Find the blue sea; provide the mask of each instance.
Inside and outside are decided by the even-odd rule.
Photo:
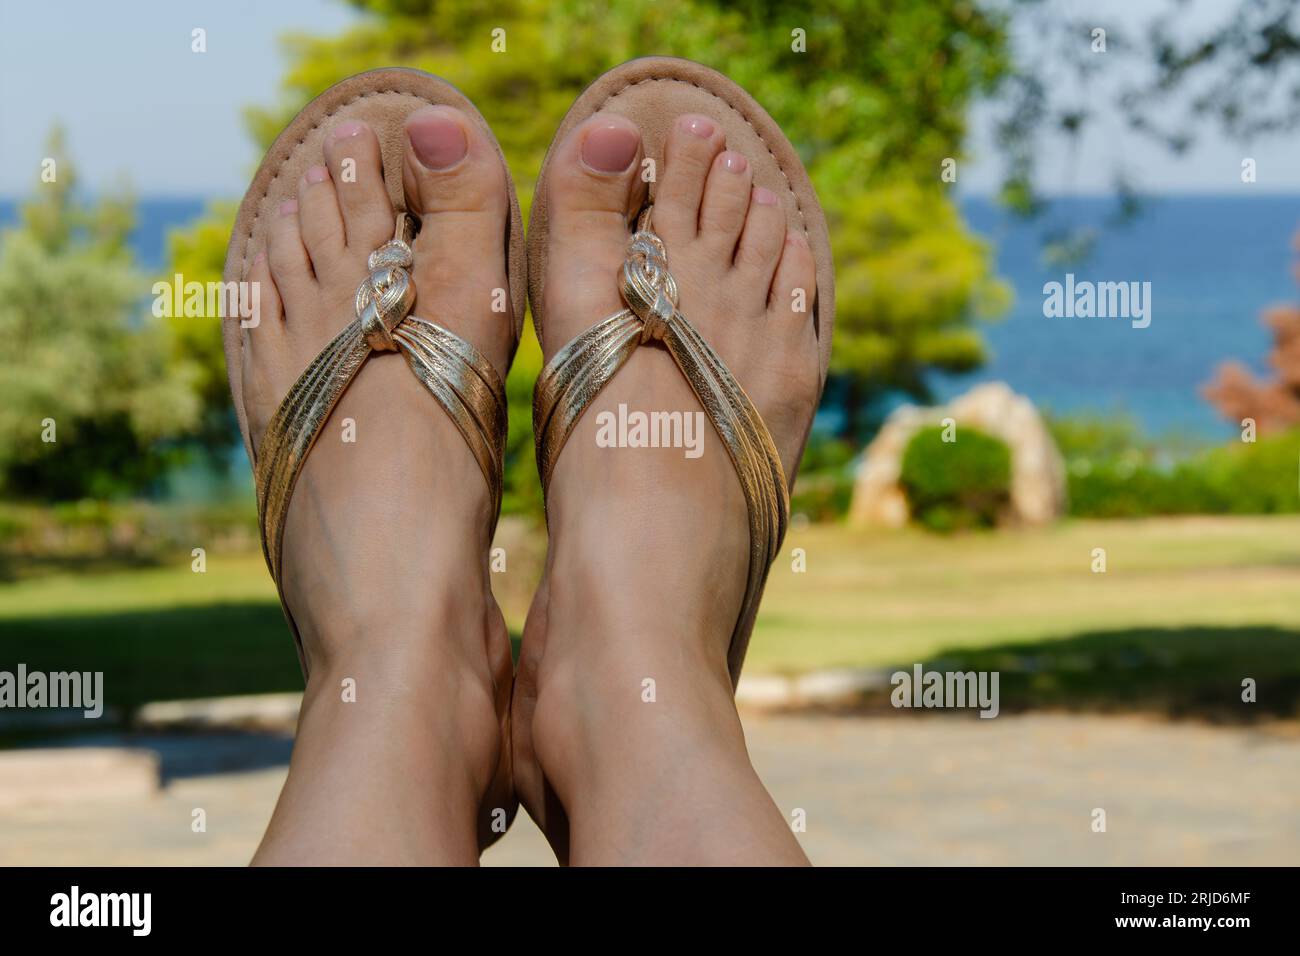
[[[992,245],[999,274],[1014,288],[1015,304],[998,322],[980,325],[991,359],[979,372],[961,376],[934,375],[931,382],[938,397],[948,398],[981,381],[1002,380],[1054,413],[1121,413],[1133,417],[1150,434],[1217,440],[1234,432],[1197,393],[1221,361],[1236,357],[1263,375],[1270,338],[1259,317],[1264,306],[1300,297],[1291,269],[1297,256],[1291,241],[1300,225],[1300,195],[1268,196],[1169,196],[1144,198],[1136,216],[1122,226],[1112,222],[1116,204],[1107,198],[1065,198],[1051,201],[1041,216],[1025,222],[984,198],[964,198],[960,204],[970,228]],[[1064,280],[1068,271],[1079,281],[1150,281],[1152,292],[1150,327],[1137,330],[1126,319],[1046,318],[1043,314],[1043,283]],[[141,200],[132,245],[146,270],[165,266],[167,230],[184,225],[203,211],[202,199]],[[1048,261],[1045,237],[1062,226],[1095,234],[1087,258],[1067,265]],[[14,203],[0,200],[0,226],[14,221]]]
[[[968,199],[961,204],[970,228],[993,245],[999,273],[1014,287],[1015,303],[1001,321],[981,327],[992,359],[976,373],[959,377],[935,376],[932,383],[938,396],[948,398],[983,380],[1002,380],[1054,413],[1123,413],[1138,421],[1149,434],[1214,439],[1236,433],[1198,394],[1219,363],[1233,357],[1263,375],[1272,339],[1261,321],[1261,310],[1271,304],[1300,299],[1293,270],[1298,257],[1292,238],[1300,228],[1300,195],[1250,197],[1196,196],[1143,198],[1135,217],[1123,225],[1114,225],[1115,201],[1101,198],[1058,198],[1037,220],[1021,221],[986,199]],[[1045,282],[1065,282],[1066,273],[1073,273],[1076,281],[1150,281],[1151,321],[1147,328],[1134,328],[1128,319],[1046,318],[1043,312]],[[1044,237],[1060,227],[1093,231],[1095,239],[1085,260],[1067,265],[1047,262]]]

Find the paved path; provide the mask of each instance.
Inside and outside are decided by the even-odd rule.
[[[1300,732],[1291,724],[1278,731],[1165,723],[1125,717],[1031,715],[986,720],[928,717],[746,716],[753,760],[783,811],[806,810],[807,830],[799,839],[817,864],[1170,864],[1300,864]],[[282,742],[256,757],[262,769],[204,774],[200,766],[163,756],[164,770],[175,767],[164,790],[150,798],[129,797],[9,810],[0,816],[0,864],[244,864],[257,843],[283,781]],[[496,866],[554,864],[538,830],[524,816],[484,858]],[[191,832],[191,811],[200,806],[207,812],[207,833]],[[1092,832],[1093,808],[1106,810],[1106,833]]]

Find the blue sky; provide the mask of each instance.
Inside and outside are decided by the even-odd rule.
[[[287,32],[336,34],[358,16],[340,0],[136,0],[110,3],[99,0],[64,0],[56,5],[7,1],[0,16],[0,197],[26,194],[39,170],[46,133],[56,120],[65,127],[83,182],[93,191],[127,180],[139,195],[241,196],[258,158],[241,121],[244,106],[274,102],[285,63],[278,39]],[[1250,155],[1259,163],[1259,191],[1300,191],[1300,168],[1294,136],[1245,145],[1209,138],[1192,153],[1176,160],[1104,118],[1079,151],[1068,151],[1062,143],[1045,144],[1039,155],[1040,185],[1048,192],[1105,192],[1117,158],[1135,174],[1144,190],[1155,192],[1225,192],[1238,190],[1241,156]],[[1055,0],[1062,11],[1087,12],[1112,33],[1137,30],[1157,4],[1150,0]],[[1000,172],[984,112],[976,111],[970,161],[962,165],[958,182],[964,192],[987,192],[995,186]],[[1191,26],[1213,22],[1227,5],[1223,0],[1195,0],[1181,16]],[[207,31],[207,53],[191,53],[191,30],[199,26]],[[1125,76],[1130,67],[1116,55],[1114,76]]]

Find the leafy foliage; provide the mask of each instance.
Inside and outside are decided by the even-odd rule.
[[[586,85],[605,70],[637,55],[662,54],[692,58],[723,71],[752,92],[788,133],[806,162],[830,220],[837,275],[837,323],[831,398],[841,410],[839,433],[858,441],[870,430],[882,396],[898,390],[925,401],[927,370],[965,371],[980,365],[986,355],[975,324],[1005,311],[1010,291],[996,276],[988,246],[966,228],[939,174],[944,159],[962,160],[970,106],[979,98],[995,101],[999,150],[1007,162],[1004,201],[1029,214],[1036,209],[1033,159],[1038,136],[1081,137],[1095,115],[1073,100],[1104,62],[1089,50],[1090,21],[1038,0],[1007,4],[898,0],[658,0],[651,4],[605,4],[582,0],[510,0],[489,10],[469,0],[348,0],[365,18],[336,38],[295,34],[284,41],[290,64],[277,101],[247,109],[249,128],[263,148],[308,100],[342,78],[379,66],[409,66],[448,77],[479,105],[501,140],[526,211],[535,175],[559,119]],[[1160,136],[1149,117],[1169,112],[1168,99],[1200,81],[1210,83],[1209,99],[1194,99],[1183,128],[1207,114],[1230,126],[1241,116],[1241,78],[1288,79],[1295,65],[1295,7],[1287,0],[1239,0],[1220,25],[1191,36],[1174,36],[1179,4],[1170,2],[1148,38],[1110,36],[1115,51],[1145,56],[1156,68],[1145,86],[1115,90],[1114,110],[1141,131]],[[541,362],[528,333],[507,389],[511,400],[507,499],[509,507],[536,506],[527,389]],[[219,207],[173,242],[173,258],[196,280],[216,279],[233,210]],[[185,356],[209,362],[203,392],[210,422],[217,422],[227,400],[219,385],[217,329],[206,326],[179,347]],[[1256,97],[1243,129],[1256,130],[1272,116],[1284,123],[1298,100]],[[1131,191],[1119,178],[1120,208],[1132,212]],[[1057,249],[1076,249],[1078,237],[1066,233],[1054,241]],[[506,52],[492,51],[492,31],[505,30]],[[806,53],[791,49],[794,30],[805,30]],[[1011,48],[1011,26],[1034,41]]]
[[[1272,433],[1295,427],[1300,421],[1300,304],[1283,304],[1266,310],[1263,319],[1273,332],[1274,347],[1269,356],[1269,363],[1277,375],[1273,380],[1258,381],[1245,365],[1234,361],[1223,363],[1217,371],[1215,379],[1202,390],[1204,396],[1231,422],[1244,425],[1247,419],[1252,420],[1260,432]],[[1300,281],[1300,264],[1293,270]],[[1293,243],[1300,250],[1300,234]]]
[[[291,36],[285,41],[290,62],[279,103],[248,109],[249,127],[264,148],[309,99],[351,74],[383,65],[415,67],[449,78],[480,107],[500,139],[526,211],[537,171],[560,118],[585,86],[607,69],[636,56],[665,53],[695,59],[723,71],[751,91],[782,125],[802,153],[828,212],[837,266],[836,394],[847,406],[845,431],[859,430],[872,399],[892,388],[923,396],[925,369],[965,370],[979,365],[985,353],[971,321],[998,313],[1008,301],[1007,288],[994,278],[988,247],[967,231],[938,176],[943,158],[960,155],[968,105],[978,91],[990,89],[1007,69],[1003,19],[959,0],[924,5],[892,0],[778,3],[662,0],[653,4],[605,5],[579,0],[515,0],[489,13],[469,0],[350,0],[369,16],[339,37]],[[541,364],[533,336],[527,332],[508,385],[511,430],[507,467],[507,508],[537,508],[532,452],[529,388]],[[198,281],[216,278],[222,265],[216,238],[228,232],[234,210],[216,207],[189,231],[173,238],[173,264]],[[212,341],[184,343],[186,356],[219,358],[215,328],[194,331]],[[219,388],[203,391],[212,416],[228,401]],[[792,51],[792,30],[806,30],[807,53]],[[492,52],[492,30],[506,30],[506,53]]]
[[[0,237],[0,337],[7,345],[0,353],[0,479],[6,492],[18,496],[52,498],[113,495],[137,491],[160,474],[168,459],[161,441],[191,427],[200,411],[192,386],[196,368],[188,363],[169,362],[166,340],[158,327],[142,320],[142,299],[148,287],[134,268],[125,242],[131,226],[130,201],[120,197],[86,207],[74,198],[76,175],[57,130],[50,141],[49,154],[56,162],[54,181],[37,185],[35,195],[22,209],[22,225]],[[52,420],[54,442],[42,440],[50,435],[46,421]]]
[[[900,483],[906,495],[913,518],[933,530],[948,531],[974,527],[990,527],[996,523],[999,513],[1009,500],[1011,465],[1010,451],[1002,441],[971,428],[963,429],[959,441],[943,442],[944,428],[936,426],[918,430],[908,443],[902,459]]]
[[[1171,439],[1152,440],[1132,420],[1083,417],[1050,419],[1050,429],[1067,465],[1069,512],[1078,517],[1125,518],[1182,514],[1267,514],[1300,512],[1300,501],[1296,493],[1296,462],[1300,457],[1300,429],[1262,435],[1256,442],[1234,441],[1222,447],[1186,446],[1180,448]]]
[[[851,502],[855,480],[855,464],[858,450],[854,443],[819,431],[814,431],[806,448],[797,479],[791,493],[791,513],[817,522],[837,520],[846,514]]]

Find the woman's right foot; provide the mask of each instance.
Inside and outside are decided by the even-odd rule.
[[[701,455],[687,458],[682,448],[610,448],[597,446],[597,419],[602,411],[698,412],[702,407],[665,349],[642,346],[592,403],[559,455],[548,494],[549,553],[545,575],[525,628],[512,715],[515,781],[522,800],[564,858],[585,863],[804,863],[807,859],[750,765],[735,704],[726,654],[744,595],[749,542],[745,500],[726,449],[705,418]],[[680,289],[680,311],[715,349],[753,401],[773,436],[789,480],[807,434],[820,390],[818,350],[812,317],[816,271],[806,236],[789,230],[779,197],[752,185],[751,158],[726,150],[720,125],[705,116],[678,116],[667,141],[651,226],[667,247],[669,268]],[[549,226],[543,309],[542,349],[547,360],[578,334],[624,307],[618,289],[630,220],[645,200],[639,130],[624,117],[600,112],[571,131],[552,157],[547,181]]]
[[[256,862],[476,862],[480,846],[514,813],[506,744],[511,662],[508,634],[487,582],[491,497],[474,457],[452,421],[396,353],[375,353],[361,367],[308,455],[290,503],[284,537],[283,591],[302,638],[310,670],[290,774]],[[255,260],[246,278],[262,287],[260,324],[245,333],[242,373],[252,442],[258,448],[271,416],[298,375],[353,315],[353,298],[371,252],[393,237],[395,216],[384,182],[379,142],[368,125],[350,120],[337,125],[326,137],[324,164],[305,171],[295,200],[282,205],[269,231],[268,254]],[[492,310],[495,289],[508,289],[502,240],[509,211],[505,169],[488,138],[460,111],[442,106],[419,109],[408,118],[404,181],[408,209],[423,223],[414,243],[415,314],[437,322],[477,346],[504,378],[513,340],[509,313]]]

